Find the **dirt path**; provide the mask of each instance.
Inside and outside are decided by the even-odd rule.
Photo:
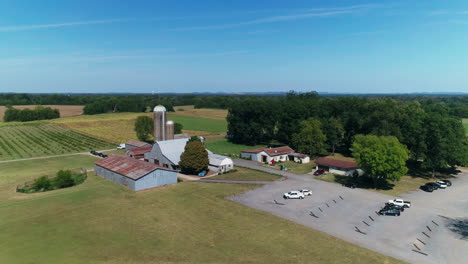
[[[39,157],[35,157],[22,159],[8,160],[4,161],[0,161],[0,163],[6,163],[20,161],[24,161],[41,159],[45,159],[52,158],[69,156],[80,155],[88,155],[93,156],[95,155],[91,155],[89,152],[82,152],[78,153],[74,153],[57,155],[45,156]],[[115,149],[110,149],[106,150],[100,150],[97,152],[100,152],[111,151]]]

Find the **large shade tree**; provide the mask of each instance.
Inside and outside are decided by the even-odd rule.
[[[301,122],[301,128],[300,132],[293,135],[292,140],[293,145],[297,151],[307,154],[312,155],[317,155],[321,154],[325,152],[325,145],[326,137],[321,129],[321,124],[319,120],[312,118],[306,120]]]
[[[332,117],[333,118],[330,118],[324,122],[322,122],[322,128],[324,133],[326,137],[326,142],[331,149],[333,155],[335,152],[336,147],[340,145],[343,142],[344,136],[345,131],[342,123],[340,119]]]
[[[374,186],[376,188],[380,182],[393,181],[398,181],[401,177],[407,173],[406,161],[408,160],[408,151],[405,145],[401,144],[396,137],[392,136],[359,135],[358,135],[357,135],[352,146],[352,153],[356,160],[360,168],[364,170],[367,176],[373,180]]]
[[[138,116],[136,120],[134,129],[136,133],[139,140],[142,141],[148,141],[154,130],[154,124],[153,119],[147,116]]]
[[[191,140],[186,144],[184,152],[181,155],[179,165],[181,169],[182,173],[186,174],[195,175],[207,169],[209,164],[208,153],[205,148],[201,141],[197,140]]]

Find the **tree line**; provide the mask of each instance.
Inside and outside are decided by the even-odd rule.
[[[7,108],[4,114],[4,122],[18,121],[21,122],[40,120],[52,119],[59,118],[60,116],[59,110],[48,107],[37,106],[33,109],[16,109],[12,107],[7,107]]]
[[[228,123],[228,137],[231,142],[250,145],[265,144],[289,144],[298,151],[314,156],[321,155],[327,152],[334,152],[337,148],[341,153],[352,154],[352,145],[357,135],[393,136],[407,148],[409,153],[409,159],[416,161],[422,166],[433,171],[446,167],[467,164],[468,156],[468,147],[466,134],[461,118],[453,114],[448,106],[432,101],[406,101],[389,98],[343,97],[321,97],[314,93],[299,94],[292,92],[282,97],[271,97],[249,98],[230,106],[227,119]]]

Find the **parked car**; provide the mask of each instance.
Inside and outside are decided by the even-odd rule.
[[[125,149],[125,143],[121,143],[117,148],[118,150],[123,149]]]
[[[431,185],[425,184],[427,185],[424,185],[420,186],[420,189],[427,192],[432,192],[437,188],[435,188]]]
[[[431,183],[426,183],[426,186],[428,186],[432,188],[434,190],[435,190],[439,189],[439,185],[433,182],[429,182]]]
[[[440,189],[445,189],[447,188],[447,184],[445,182],[441,181],[435,181],[437,182],[433,182],[438,185]]]
[[[324,174],[326,171],[323,169],[319,169],[317,170],[312,174],[316,176]]]
[[[95,150],[91,150],[90,153],[93,155],[97,155],[97,152]]]
[[[312,191],[307,189],[302,189],[298,191],[301,192],[303,194],[305,195],[303,196],[308,196],[312,195]]]
[[[105,154],[97,152],[97,154],[96,155],[100,157],[103,157],[101,156]]]
[[[284,193],[283,198],[286,199],[304,199],[304,194],[299,191],[291,191],[287,193]]]
[[[395,209],[381,209],[378,213],[381,215],[387,215],[400,216],[400,214],[401,214],[399,210]]]
[[[442,182],[444,182],[448,187],[452,186],[452,184],[450,180],[442,180]]]
[[[103,154],[101,153],[100,157],[105,158],[109,157],[108,156],[107,154]]]
[[[386,203],[384,207],[382,209],[388,210],[389,209],[394,209],[398,210],[402,212],[404,211],[404,207],[399,205],[397,205],[390,203]]]
[[[396,199],[392,200],[389,200],[389,203],[401,206],[407,208],[411,207],[411,202],[407,201],[403,201],[402,199]]]

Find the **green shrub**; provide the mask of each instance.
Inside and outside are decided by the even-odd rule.
[[[72,176],[72,172],[69,170],[60,170],[57,174],[57,175],[54,179],[53,184],[54,182],[54,187],[59,188],[65,188],[70,187],[75,185],[75,183]]]
[[[34,181],[34,182],[31,188],[33,190],[37,192],[43,191],[47,191],[51,189],[52,187],[51,183],[48,177],[47,176],[43,176],[38,178]]]

